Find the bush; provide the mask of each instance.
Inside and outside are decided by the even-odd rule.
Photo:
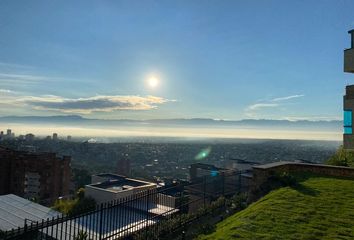
[[[279,174],[276,174],[274,177],[275,181],[276,180],[280,183],[282,187],[290,186],[291,187],[296,187],[298,185],[298,181],[297,181],[296,177],[295,177],[287,172],[283,172]]]
[[[255,189],[250,193],[250,197],[248,200],[249,203],[254,201],[265,195],[271,191],[277,189],[281,187],[292,187],[294,188],[300,186],[296,177],[286,172],[279,173],[275,172],[269,178],[256,189]]]
[[[53,209],[70,216],[77,215],[91,211],[95,210],[96,204],[95,200],[92,198],[88,198],[84,196],[85,191],[82,187],[77,191],[76,198],[74,199],[60,199],[56,200],[55,205],[54,203]]]
[[[343,148],[343,146],[340,146],[339,148],[333,156],[328,159],[326,163],[330,165],[341,166],[354,167],[354,152],[348,151]]]
[[[247,198],[246,194],[241,193],[233,196],[231,200],[231,210],[238,211],[245,209],[247,206]]]

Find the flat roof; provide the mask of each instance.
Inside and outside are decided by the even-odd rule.
[[[62,215],[59,212],[30,201],[26,199],[20,197],[13,194],[4,195],[0,196],[0,230],[5,231],[20,227],[24,227],[25,219],[29,219],[28,224],[30,224],[30,221],[40,221],[44,219],[60,216]]]
[[[117,179],[123,179],[121,178],[125,179],[127,177],[119,175],[110,173],[100,173],[102,174],[97,174],[93,176],[106,177]]]
[[[88,186],[99,188],[111,191],[118,192],[135,188],[137,187],[146,186],[156,185],[156,184],[149,182],[142,181],[134,179],[126,178],[122,177],[118,179],[109,180],[104,182],[99,183],[95,183],[87,185]]]
[[[102,219],[100,212],[96,211],[82,217],[70,220],[65,224],[54,225],[53,228],[49,228],[48,236],[57,236],[61,239],[68,239],[72,240],[75,239],[73,235],[74,231],[82,230],[86,231],[90,239],[112,238],[115,233],[114,238],[122,237],[126,237],[127,233],[131,233],[139,230],[151,225],[156,224],[159,220],[159,218],[147,218],[147,214],[151,214],[153,216],[167,216],[180,211],[177,209],[154,203],[149,201],[148,203],[134,205],[133,207],[129,208],[119,205],[106,209],[104,218]],[[111,219],[114,219],[114,224],[110,224]],[[116,220],[118,211],[120,217]],[[103,229],[99,229],[101,225]],[[73,229],[73,231],[69,231],[69,229]],[[99,224],[102,220],[102,225]],[[128,217],[121,217],[126,216]]]

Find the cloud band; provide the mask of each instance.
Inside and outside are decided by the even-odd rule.
[[[73,98],[65,98],[57,96],[48,95],[39,97],[28,96],[20,97],[14,100],[14,104],[19,105],[26,105],[38,110],[49,110],[62,112],[67,113],[75,113],[88,114],[94,112],[109,112],[121,110],[148,110],[157,108],[157,106],[165,103],[173,101],[164,98],[153,96],[148,96],[144,97],[131,95],[123,96],[102,96],[102,95],[93,97],[72,99]]]

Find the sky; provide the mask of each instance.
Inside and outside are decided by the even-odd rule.
[[[347,31],[354,27],[354,2],[350,0],[278,1],[271,0],[173,1],[122,1],[112,0],[96,1],[84,0],[70,1],[46,0],[40,1],[0,0],[0,116],[14,115],[19,116],[80,115],[89,118],[120,119],[208,118],[229,120],[248,119],[330,120],[342,118],[342,101],[345,85],[354,83],[354,75],[343,73],[343,49],[350,47],[350,37]]]

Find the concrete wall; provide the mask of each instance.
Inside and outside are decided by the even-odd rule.
[[[89,185],[85,185],[85,196],[87,197],[91,197],[95,200],[97,204],[99,204],[112,201],[114,200],[118,200],[135,194],[139,192],[144,191],[151,189],[155,189],[157,185],[146,185],[133,188],[121,191],[114,191]]]
[[[291,173],[302,172],[300,173],[306,172],[320,175],[324,175],[338,177],[343,177],[354,178],[354,168],[334,166],[327,165],[313,164],[300,163],[284,162],[280,162],[277,164],[269,164],[257,166],[253,168],[253,183],[254,187],[260,186],[262,184],[272,175],[276,173],[288,172]]]
[[[161,205],[173,208],[176,208],[176,198],[171,196],[159,193],[157,195],[156,203]]]

